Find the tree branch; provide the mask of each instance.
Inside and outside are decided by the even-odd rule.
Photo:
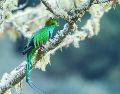
[[[63,19],[68,22],[69,21],[69,17],[70,16],[61,14],[58,12],[53,8],[52,7],[46,0],[41,0],[44,5],[46,6],[47,10],[48,10],[52,13],[57,17],[59,17]]]

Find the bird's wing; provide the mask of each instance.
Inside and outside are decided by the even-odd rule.
[[[32,38],[30,39],[29,39],[27,44],[22,52],[23,56],[24,55],[30,51],[34,46],[33,38]]]
[[[39,46],[41,46],[47,42],[49,38],[49,32],[47,28],[44,28],[40,29],[40,31],[35,33],[34,35],[34,39],[32,40],[34,40],[34,44],[35,48]]]

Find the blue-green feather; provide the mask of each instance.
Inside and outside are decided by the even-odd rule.
[[[35,52],[39,47],[43,46],[43,44],[45,44],[49,39],[50,38],[52,37],[52,34],[55,27],[58,26],[58,22],[53,18],[50,17],[46,22],[44,27],[41,29],[39,29],[35,32],[33,34],[30,39],[29,39],[27,44],[23,52],[24,55],[27,54],[27,57],[26,62],[27,60],[26,69],[26,82],[32,87],[36,88],[36,87],[33,82],[29,79],[29,74],[31,62],[31,60]]]

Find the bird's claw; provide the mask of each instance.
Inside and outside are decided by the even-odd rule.
[[[39,51],[37,52],[46,51],[46,49],[45,45],[41,45],[43,46],[39,46],[37,50]]]

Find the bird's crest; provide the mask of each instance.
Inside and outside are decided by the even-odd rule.
[[[53,26],[51,25],[55,26],[58,26],[58,21],[54,18],[50,17],[46,22],[45,25],[48,26]]]

